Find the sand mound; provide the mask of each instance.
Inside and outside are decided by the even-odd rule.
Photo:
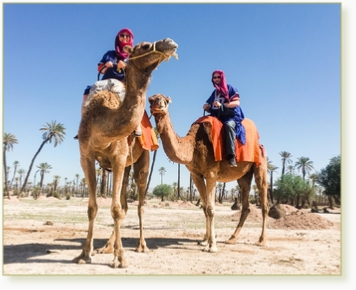
[[[286,212],[286,217],[279,219],[268,218],[267,227],[273,229],[292,229],[290,230],[299,229],[328,229],[334,226],[332,222],[322,217],[317,214],[311,213],[310,210],[299,210],[294,207],[286,205],[280,205]],[[262,212],[260,208],[256,208],[256,206],[252,205],[250,207],[250,213],[247,218],[246,222],[262,222]],[[239,221],[241,215],[241,211],[239,211],[230,216],[232,221]]]

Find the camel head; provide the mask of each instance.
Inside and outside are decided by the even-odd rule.
[[[166,114],[168,110],[168,104],[172,102],[170,97],[167,97],[161,94],[156,94],[151,97],[148,97],[148,100],[150,104],[150,111],[152,115]]]
[[[136,45],[135,47],[125,46],[124,50],[130,55],[128,59],[128,67],[131,63],[138,70],[149,74],[155,69],[157,68],[160,63],[164,60],[168,61],[171,56],[174,56],[177,60],[178,56],[176,53],[178,46],[171,38],[166,38],[152,43],[148,42],[142,42]]]

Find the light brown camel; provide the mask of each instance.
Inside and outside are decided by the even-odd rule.
[[[155,119],[157,129],[159,133],[164,150],[169,159],[177,163],[183,164],[187,167],[196,186],[199,192],[202,203],[202,207],[206,218],[206,233],[203,241],[198,244],[204,245],[203,251],[213,252],[217,252],[216,240],[214,229],[215,197],[216,182],[228,182],[237,180],[241,189],[242,203],[242,210],[240,219],[235,231],[231,237],[225,242],[229,244],[236,244],[237,238],[250,211],[249,206],[249,194],[253,177],[254,177],[260,195],[263,220],[262,227],[262,232],[257,245],[265,245],[266,241],[265,235],[268,212],[267,189],[267,157],[263,156],[263,162],[257,167],[255,162],[238,162],[236,167],[229,167],[227,160],[215,161],[213,147],[207,132],[211,131],[209,123],[194,123],[185,137],[179,137],[174,131],[168,112],[168,105],[171,99],[161,94],[157,94],[148,98],[151,112]],[[252,122],[251,120],[245,119],[244,121]]]
[[[172,55],[176,56],[175,52],[178,46],[173,40],[167,38],[153,43],[147,42],[142,42],[132,48],[126,45],[125,49],[130,55],[125,71],[126,75],[126,92],[123,100],[119,100],[115,94],[110,91],[105,90],[97,92],[91,99],[90,103],[84,109],[78,132],[78,137],[80,152],[80,161],[88,187],[89,194],[88,213],[89,224],[87,237],[81,254],[72,261],[81,264],[90,263],[93,250],[93,239],[94,223],[98,208],[96,200],[96,174],[95,165],[96,159],[102,168],[111,168],[113,185],[111,212],[114,222],[114,258],[111,266],[115,268],[126,268],[128,264],[125,258],[121,238],[120,227],[125,217],[127,209],[125,198],[121,193],[122,184],[125,167],[129,166],[132,162],[127,139],[141,121],[145,109],[146,99],[146,92],[152,72],[164,60],[168,60]]]

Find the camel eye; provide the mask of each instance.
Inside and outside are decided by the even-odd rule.
[[[150,44],[144,44],[142,47],[143,49],[148,50],[150,48]]]

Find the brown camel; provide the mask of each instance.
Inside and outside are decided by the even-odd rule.
[[[253,177],[258,188],[261,200],[262,215],[263,217],[262,232],[257,244],[262,246],[266,244],[266,239],[265,235],[268,212],[267,189],[267,157],[263,155],[263,162],[258,166],[253,162],[238,162],[237,167],[229,167],[227,160],[215,161],[213,147],[211,142],[207,133],[211,131],[209,123],[194,123],[185,137],[179,137],[174,131],[168,112],[168,105],[171,99],[161,94],[157,94],[148,98],[151,112],[155,119],[156,127],[159,132],[164,151],[168,157],[174,162],[183,164],[187,167],[198,190],[201,198],[203,211],[206,218],[206,234],[203,241],[198,244],[204,245],[203,251],[213,252],[217,252],[216,240],[214,229],[215,195],[216,182],[229,182],[237,179],[241,189],[242,203],[242,210],[240,219],[235,231],[231,237],[225,242],[229,244],[236,244],[237,238],[250,211],[249,206],[249,194]],[[251,122],[251,120],[245,119],[244,121]]]
[[[111,168],[113,185],[111,212],[114,222],[114,259],[111,266],[115,268],[126,268],[128,264],[125,258],[121,238],[120,227],[125,217],[127,210],[125,196],[121,194],[122,182],[125,168],[134,162],[131,157],[128,142],[128,137],[141,121],[145,109],[146,97],[146,91],[150,80],[151,74],[163,60],[168,60],[172,55],[177,56],[175,53],[178,46],[173,40],[167,38],[153,43],[147,42],[142,42],[132,48],[126,45],[125,49],[130,55],[125,71],[126,75],[126,90],[125,97],[121,100],[112,92],[107,90],[99,91],[92,97],[90,102],[84,109],[78,132],[78,137],[80,152],[80,161],[88,186],[89,193],[88,212],[89,225],[87,237],[81,254],[72,261],[81,264],[90,263],[93,250],[93,237],[94,223],[98,208],[96,200],[96,174],[95,165],[96,159],[102,168]],[[142,203],[138,210],[140,216]]]

